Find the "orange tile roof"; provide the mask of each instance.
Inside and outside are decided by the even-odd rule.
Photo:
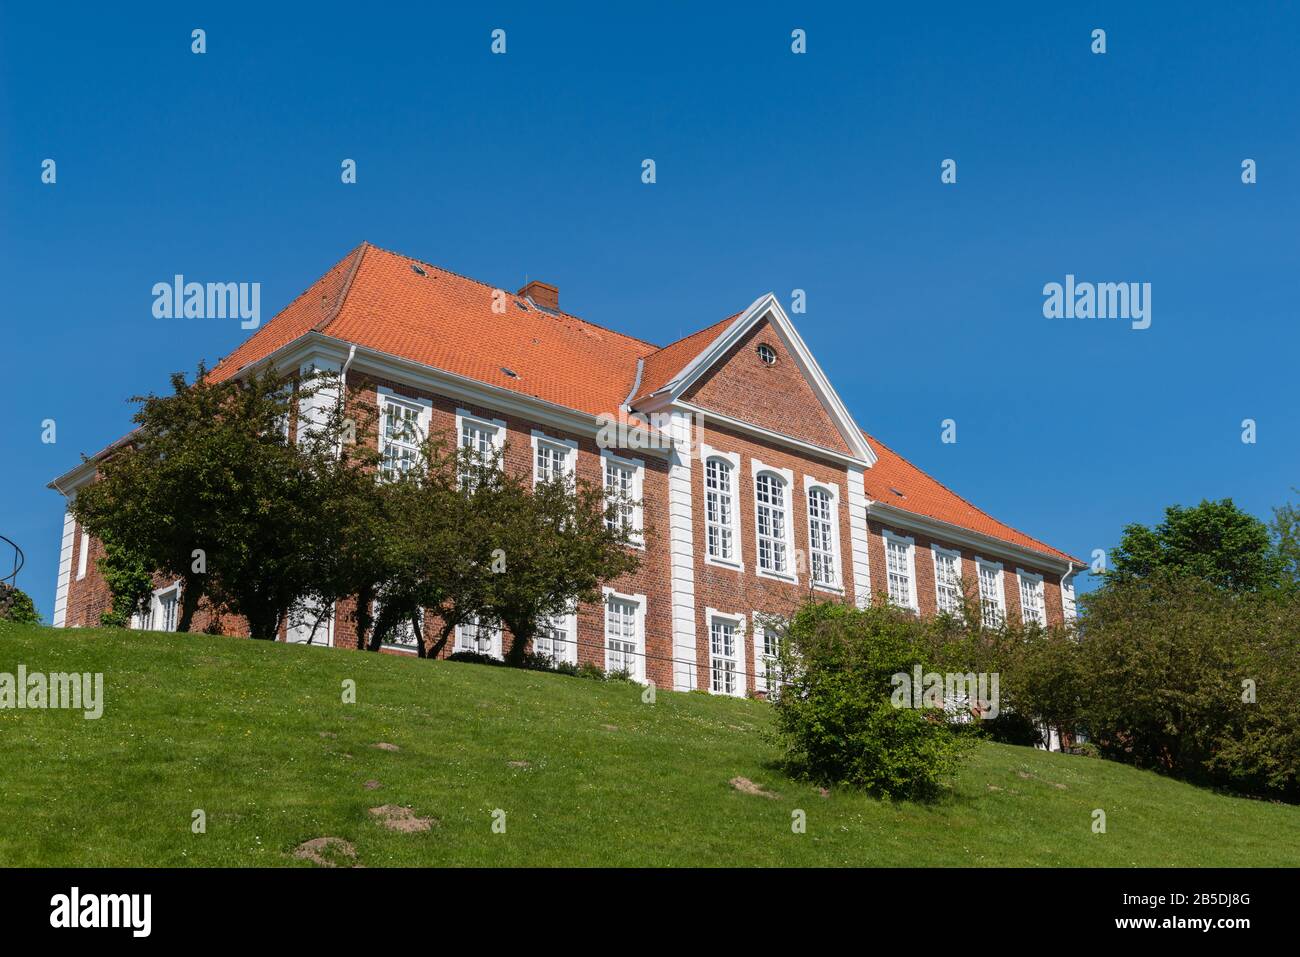
[[[212,370],[214,379],[227,378],[311,330],[591,415],[617,414],[636,381],[638,360],[642,361],[639,399],[663,387],[722,334],[740,313],[662,347],[596,325],[561,311],[543,311],[502,287],[495,287],[363,242]],[[868,435],[867,440],[880,458],[865,474],[868,498],[1064,560],[1080,561],[992,518]],[[505,313],[492,310],[498,288],[505,292]],[[893,487],[904,493],[902,499],[890,491]],[[511,378],[502,366],[518,374]]]
[[[740,314],[737,313],[717,323],[674,342],[645,357],[641,383],[634,405],[661,389],[698,355],[708,349]]]
[[[878,456],[874,467],[864,470],[867,499],[876,501],[1058,558],[1084,564],[1081,560],[1029,536],[993,518],[921,470],[875,438],[864,432],[865,437]],[[903,498],[893,493],[894,488],[903,493]]]

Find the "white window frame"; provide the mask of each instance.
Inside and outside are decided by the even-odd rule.
[[[794,537],[794,496],[795,484],[792,470],[773,467],[753,458],[751,462],[755,537],[755,571],[759,577],[798,583],[796,552]],[[761,564],[759,479],[765,472],[782,480],[784,487],[783,517],[786,570],[782,572],[764,568]]]
[[[980,604],[981,621],[987,626],[994,627],[987,619],[984,593],[980,576],[983,569],[992,569],[996,572],[997,604],[997,615],[1000,624],[1006,622],[1006,608],[1004,570],[1002,563],[976,556],[975,560],[977,572],[977,586]]]
[[[418,650],[414,643],[410,645],[385,641],[381,646],[384,649],[407,654],[418,655]],[[377,621],[382,605],[382,597],[377,597],[372,600],[371,607],[371,628]],[[410,628],[410,620],[404,620],[399,627],[404,628]],[[411,634],[412,639],[418,641],[414,633],[413,628]],[[419,613],[423,616],[423,610]]]
[[[381,386],[376,389],[379,417],[378,430],[379,474],[382,481],[386,479],[383,462],[389,443],[385,435],[388,408],[392,406],[417,412],[416,427],[419,434],[415,446],[415,454],[419,455],[419,445],[428,438],[431,423],[432,401],[428,399],[413,398],[399,394],[389,388]]]
[[[608,501],[610,493],[610,488],[607,463],[611,462],[621,467],[631,470],[632,474],[631,532],[629,545],[639,548],[644,548],[645,544],[643,536],[644,526],[644,483],[645,465],[644,460],[615,455],[611,450],[605,449],[601,451],[601,481]]]
[[[310,626],[306,623],[296,626],[292,623],[291,616],[295,613],[293,608],[285,621],[285,639],[287,643],[302,644],[307,644],[307,639],[311,638],[311,647],[334,647],[334,627],[337,614],[337,607],[331,603],[328,612],[313,635]],[[307,603],[303,601],[295,602],[295,609],[307,607]],[[295,635],[300,636],[301,640],[296,639]]]
[[[919,614],[915,553],[916,553],[915,539],[883,528],[881,534],[885,552],[885,592],[890,601],[899,607],[908,609]],[[907,604],[901,604],[895,600],[889,589],[889,546],[891,542],[904,548],[908,567],[908,585],[909,595]]]
[[[934,579],[935,605],[936,613],[942,614],[945,610],[940,599],[940,560],[942,556],[953,559],[954,572],[956,579],[953,586],[956,592],[955,607],[949,612],[958,616],[961,612],[964,594],[962,582],[962,557],[959,549],[951,549],[932,543],[931,548],[934,567]]]
[[[747,691],[747,684],[745,674],[745,663],[747,657],[745,653],[746,617],[742,614],[726,613],[708,606],[706,610],[705,625],[709,667],[709,679],[708,690],[712,694],[745,698]],[[729,691],[715,689],[715,657],[712,644],[713,626],[715,622],[722,624],[728,624],[734,627],[733,652],[731,656],[718,656],[718,660],[730,660],[732,666],[733,689]]]
[[[840,492],[837,484],[818,480],[805,475],[804,484],[805,510],[807,514],[808,536],[808,573],[812,587],[817,590],[843,594],[844,589],[840,534]],[[814,488],[825,492],[829,497],[830,519],[830,548],[829,553],[832,576],[832,582],[828,583],[816,581],[813,576],[813,519],[811,505],[811,496]]]
[[[558,663],[578,664],[577,647],[577,617],[575,612],[556,616],[548,620],[540,620],[538,624],[538,634],[544,627],[551,626],[563,633],[563,645],[560,654],[551,654],[552,660]],[[533,653],[540,653],[535,635],[533,643]]]
[[[457,408],[455,418],[455,439],[457,454],[464,446],[464,426],[468,424],[487,433],[492,454],[499,458],[503,452],[507,431],[506,421],[477,415],[462,408]],[[469,479],[466,475],[461,479]],[[479,463],[484,466],[489,463]]]
[[[147,630],[171,632],[175,632],[179,619],[180,586],[181,582],[177,580],[171,584],[154,590],[150,597],[148,610],[145,617],[138,613],[134,614],[132,620],[132,628],[139,630]],[[170,628],[153,628],[154,621],[163,610],[163,597],[169,597],[174,603],[175,617]]]
[[[704,498],[703,516],[705,524],[704,547],[705,563],[712,565],[743,571],[743,532],[741,514],[741,457],[739,453],[729,453],[704,445],[700,446],[701,476]],[[730,470],[731,521],[729,525],[732,545],[732,558],[712,555],[709,546],[709,536],[708,501],[710,493],[708,486],[708,465],[711,458],[726,463]],[[729,527],[719,523],[717,527]]]
[[[769,630],[776,636],[775,643],[778,648],[782,639],[778,628],[770,624],[776,617],[756,611],[752,615],[753,628],[751,629],[754,667],[754,688],[756,692],[775,693],[768,675],[770,668],[776,684],[780,685],[779,672],[779,657],[768,655],[766,645]]]
[[[80,581],[86,577],[88,570],[88,557],[90,546],[90,534],[82,528],[78,544],[78,554],[76,580]]]
[[[1026,625],[1031,622],[1026,616],[1026,584],[1030,583],[1036,586],[1037,592],[1037,604],[1036,609],[1038,613],[1032,620],[1045,627],[1047,623],[1046,595],[1043,575],[1018,568],[1016,572],[1018,577],[1021,614],[1021,622]]]
[[[636,649],[632,654],[635,667],[631,671],[632,680],[645,684],[646,664],[645,624],[646,608],[646,598],[644,594],[631,594],[619,592],[608,586],[602,589],[603,596],[602,607],[602,644],[604,659],[604,667],[607,672],[611,671],[609,640],[609,603],[611,599],[634,605],[634,637]]]
[[[576,472],[576,462],[578,455],[578,442],[574,440],[561,439],[546,435],[545,433],[534,429],[531,433],[531,439],[533,482],[534,486],[540,484],[542,480],[538,460],[540,449],[544,447],[554,451],[560,451],[564,453],[563,474],[570,482],[574,479]]]
[[[472,652],[502,660],[502,628],[500,622],[482,622],[475,617],[456,626],[453,652]],[[483,630],[488,634],[487,651],[483,650],[481,643]],[[470,629],[475,631],[473,647],[468,647]]]

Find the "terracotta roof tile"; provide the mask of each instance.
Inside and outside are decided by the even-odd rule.
[[[1004,541],[1047,554],[1059,559],[1085,564],[1080,560],[1027,535],[993,518],[918,468],[878,440],[864,432],[865,437],[878,457],[876,464],[865,471],[866,496],[870,499]],[[893,488],[903,493],[903,498],[893,493]]]

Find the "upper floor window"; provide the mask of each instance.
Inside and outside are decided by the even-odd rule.
[[[888,596],[891,602],[903,608],[917,609],[913,556],[914,543],[912,539],[885,532],[887,582]]]
[[[705,501],[707,550],[710,557],[735,561],[735,545],[733,533],[734,517],[734,499],[733,495],[735,470],[731,463],[721,458],[711,457],[705,462]]]
[[[573,475],[577,451],[575,443],[552,439],[535,430],[533,434],[534,484],[567,479]]]
[[[1026,624],[1033,623],[1046,626],[1046,618],[1042,576],[1027,572],[1022,570],[1018,570],[1022,622]]]
[[[474,482],[476,472],[493,468],[503,447],[506,427],[504,421],[487,419],[475,416],[464,410],[457,410],[457,426],[460,449],[469,451],[467,466],[472,473],[461,477],[468,486]]]
[[[756,478],[758,565],[760,570],[782,575],[789,575],[789,565],[787,529],[787,482],[771,471],[759,472]]]
[[[999,627],[1004,621],[1004,602],[1002,584],[1002,570],[999,564],[977,560],[982,623],[989,627]]]
[[[632,539],[636,541],[643,527],[642,503],[643,471],[644,467],[641,461],[620,458],[607,451],[602,451],[605,495],[612,508],[607,514],[606,523],[610,529],[624,528],[631,533]]]
[[[961,608],[960,573],[960,553],[933,546],[935,573],[936,605],[939,612],[956,615]]]
[[[808,487],[809,552],[811,577],[814,584],[834,588],[839,586],[835,544],[836,504],[835,497],[829,489],[819,484]]]
[[[420,406],[385,396],[382,401],[381,458],[380,470],[385,479],[393,480],[408,472],[418,461],[420,444],[423,438],[420,426]]]
[[[777,355],[774,349],[768,343],[760,343],[756,348],[756,352],[761,361],[766,365],[773,365],[777,360]]]
[[[91,539],[89,533],[83,530],[80,537],[78,552],[76,579],[81,580],[85,578],[88,570],[88,559]]]

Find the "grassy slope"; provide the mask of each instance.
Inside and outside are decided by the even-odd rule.
[[[661,692],[655,705],[643,704],[638,686],[487,667],[202,636],[164,636],[103,629],[65,632],[0,624],[0,671],[103,671],[107,707],[98,722],[69,711],[0,711],[0,865],[286,865],[299,842],[324,835],[347,838],[364,865],[1294,865],[1300,845],[1300,808],[1226,797],[1111,763],[983,743],[970,758],[951,795],[933,806],[895,805],[850,792],[821,797],[817,789],[782,778],[770,765],[777,752],[765,738],[767,706],[758,702]],[[408,805],[441,823],[426,833],[397,833],[375,823],[367,809],[380,804]],[[727,782],[739,774],[780,793],[776,800],[738,793]],[[1092,809],[1106,809],[1109,833],[1091,834]],[[789,822],[796,807],[807,812],[807,834],[793,834]],[[207,834],[191,834],[191,811],[206,810]],[[357,704],[341,704],[341,682],[356,680]],[[491,811],[506,810],[506,834],[491,833]],[[395,753],[370,747],[381,740],[401,746]]]

